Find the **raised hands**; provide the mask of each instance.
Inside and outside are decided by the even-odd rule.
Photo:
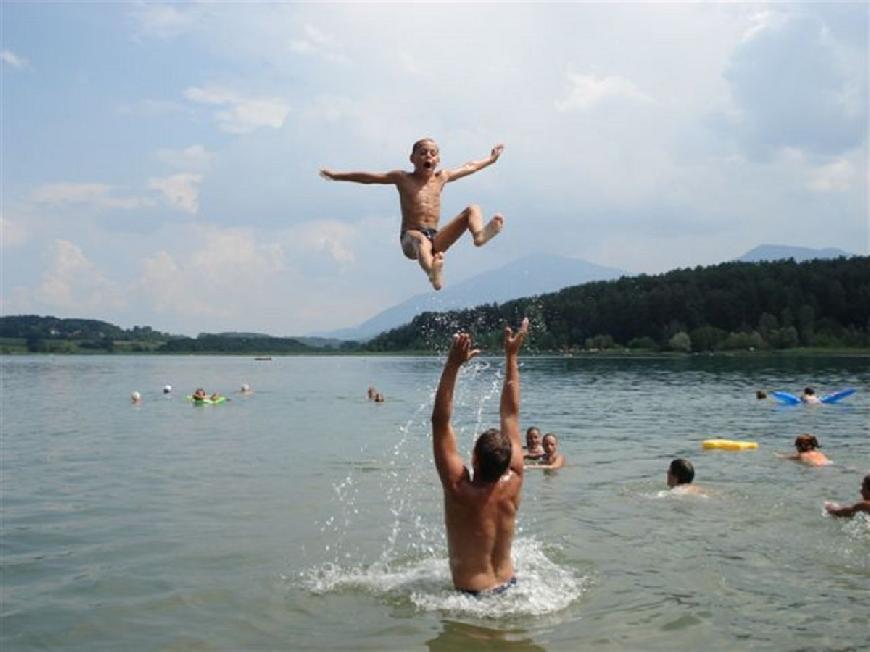
[[[495,146],[491,151],[490,158],[493,163],[499,158],[502,153],[504,149],[504,144],[499,144]]]
[[[529,322],[529,318],[524,318],[518,331],[514,334],[511,328],[506,325],[504,332],[504,341],[505,351],[507,355],[516,355],[523,343],[528,332]]]
[[[479,349],[473,347],[471,340],[471,336],[467,333],[462,332],[454,335],[452,344],[448,356],[448,362],[460,366],[480,353]]]

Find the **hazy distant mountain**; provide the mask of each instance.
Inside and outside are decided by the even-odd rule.
[[[438,293],[432,291],[417,295],[378,314],[354,328],[348,328],[319,334],[324,336],[343,339],[364,340],[385,331],[407,323],[417,315],[427,311],[443,311],[467,308],[487,303],[502,303],[512,299],[556,291],[565,287],[593,281],[616,279],[627,274],[621,270],[597,265],[583,260],[544,254],[533,254],[514,261],[498,269],[486,272],[446,288]]]
[[[814,259],[829,259],[844,256],[849,257],[855,255],[836,248],[815,249],[806,247],[768,244],[763,244],[756,247],[739,257],[735,261],[744,262],[774,261],[792,258],[797,262],[801,262]]]

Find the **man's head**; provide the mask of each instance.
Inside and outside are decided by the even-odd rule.
[[[815,394],[815,390],[811,387],[806,387],[804,390],[804,395],[807,396],[814,396]]]
[[[866,501],[870,501],[870,474],[864,475],[863,481],[861,487],[861,492],[862,498]]]
[[[415,142],[412,147],[412,151],[410,157],[410,161],[414,165],[415,171],[423,171],[434,172],[440,162],[440,152],[437,144],[432,138],[424,138]]]
[[[541,435],[540,430],[536,427],[532,426],[527,429],[526,434],[526,444],[528,449],[537,449],[541,444]]]
[[[545,452],[548,457],[552,457],[556,452],[558,442],[557,437],[554,433],[548,433],[543,437],[542,444]]]
[[[503,476],[510,464],[512,453],[512,445],[510,439],[497,429],[491,428],[482,433],[475,443],[472,460],[475,478],[485,482],[496,482]]]
[[[667,475],[667,483],[669,487],[672,487],[684,484],[688,484],[693,481],[695,472],[692,463],[685,459],[679,458],[672,461],[669,467]]]

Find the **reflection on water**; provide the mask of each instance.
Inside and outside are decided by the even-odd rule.
[[[535,645],[524,630],[496,629],[445,619],[442,620],[443,630],[437,637],[426,642],[430,652],[462,652],[489,651],[495,649],[516,652],[543,652],[545,648]]]

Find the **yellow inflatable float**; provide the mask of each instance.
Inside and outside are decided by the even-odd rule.
[[[740,451],[758,449],[758,442],[750,441],[719,439],[709,439],[702,442],[702,448],[707,449],[717,449],[733,451]]]

